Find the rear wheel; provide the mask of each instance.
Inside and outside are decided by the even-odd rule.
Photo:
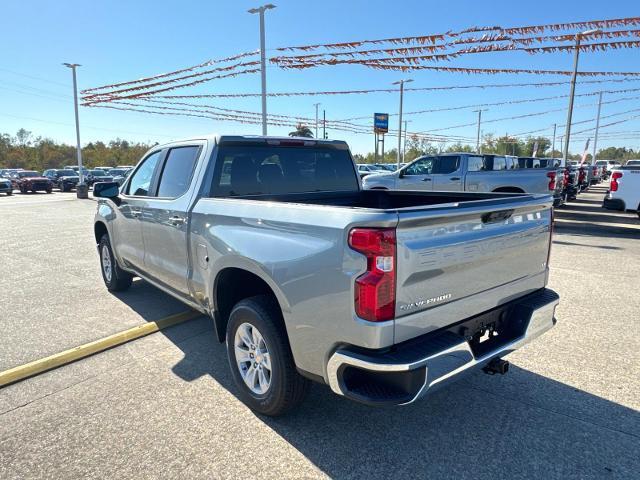
[[[104,234],[101,239],[99,246],[99,250],[101,269],[103,280],[109,291],[122,291],[127,289],[131,286],[133,275],[121,269],[118,265],[113,253],[108,234]]]
[[[11,196],[13,194],[12,190],[10,190],[6,192],[7,196]]]
[[[281,311],[275,299],[267,295],[259,295],[240,301],[233,309],[229,318],[226,340],[228,359],[234,380],[240,391],[240,399],[252,409],[260,413],[271,416],[281,416],[302,402],[310,386],[310,381],[299,374],[296,369],[284,326]]]

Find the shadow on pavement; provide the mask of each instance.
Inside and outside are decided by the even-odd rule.
[[[513,365],[508,375],[491,377],[477,372],[428,398],[406,407],[374,408],[358,404],[333,394],[328,387],[314,384],[307,399],[298,409],[281,418],[260,417],[262,421],[293,446],[327,475],[334,478],[531,478],[546,475],[562,478],[573,476],[579,478],[611,475],[631,478],[640,466],[640,457],[636,457],[638,437],[631,433],[640,431],[640,413],[633,410]],[[171,369],[188,383],[208,374],[230,392],[236,393],[227,361],[225,347],[216,341],[211,327],[204,333],[175,343],[184,352],[184,358]],[[164,332],[172,342],[178,327]]]
[[[590,213],[594,211],[585,208],[570,210],[559,210],[555,211],[555,216],[557,219],[572,220],[576,220],[586,222],[611,223],[619,224],[634,225],[640,227],[640,222],[637,216],[602,209],[595,211],[599,213]]]
[[[146,321],[154,321],[170,315],[188,310],[187,306],[145,281],[139,278],[135,278],[130,288],[123,292],[112,292],[113,295],[128,306]]]
[[[591,248],[596,248],[610,250],[624,250],[624,248],[614,246],[602,245],[593,245],[582,243],[563,241],[555,240],[554,239],[553,244],[565,245],[570,246],[568,245],[575,246],[579,246]]]

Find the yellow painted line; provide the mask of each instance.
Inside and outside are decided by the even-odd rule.
[[[193,310],[173,315],[153,322],[149,322],[89,343],[84,344],[44,358],[0,372],[0,387],[8,385],[84,358],[142,337],[201,316],[203,314]]]

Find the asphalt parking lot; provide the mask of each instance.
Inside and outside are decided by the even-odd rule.
[[[290,416],[274,419],[257,416],[237,399],[223,346],[214,341],[210,321],[202,317],[10,386],[0,389],[0,479],[101,477],[136,478],[495,478],[637,478],[640,470],[640,337],[638,333],[640,250],[640,221],[635,214],[606,211],[600,207],[605,188],[604,183],[557,211],[550,284],[561,296],[556,329],[508,357],[512,368],[506,376],[473,375],[425,400],[407,407],[375,409],[350,402],[331,393],[327,386],[314,385],[306,402]],[[0,282],[0,371],[186,309],[181,304],[140,280],[125,294],[110,295],[102,285],[92,228],[95,201],[77,201],[74,194],[53,193],[0,198],[0,259],[4,267]]]

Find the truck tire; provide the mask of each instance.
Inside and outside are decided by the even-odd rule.
[[[121,269],[118,265],[113,252],[108,234],[104,234],[101,239],[99,245],[99,253],[102,277],[105,284],[108,290],[113,292],[126,290],[131,286],[133,275]]]
[[[254,411],[269,416],[277,416],[285,414],[303,401],[310,386],[310,381],[299,374],[296,369],[284,326],[280,309],[275,299],[267,295],[259,295],[242,300],[234,306],[229,317],[226,338],[228,359],[234,380],[240,392],[239,398]]]
[[[10,190],[6,192],[7,196],[9,196],[13,195],[13,191],[11,190]]]

